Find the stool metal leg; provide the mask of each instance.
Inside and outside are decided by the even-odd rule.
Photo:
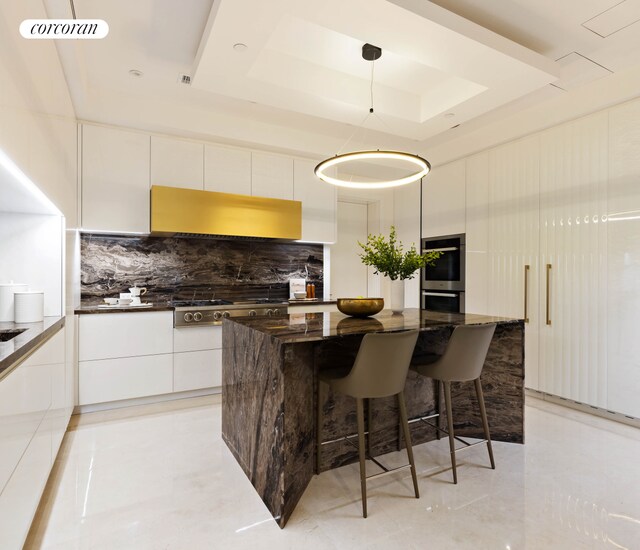
[[[369,456],[373,456],[372,447],[373,422],[372,399],[367,399],[367,429],[368,433],[367,440],[367,448]]]
[[[411,471],[415,495],[416,498],[419,498],[419,489],[418,487],[416,471],[412,447],[409,427],[406,406],[404,396],[404,392],[400,392],[397,396],[399,409],[404,435],[408,459],[411,467]]]
[[[365,448],[364,421],[363,398],[357,398],[356,401],[357,415],[359,451],[360,472],[362,501],[363,517],[367,518],[367,506],[366,483],[366,470],[365,457],[366,453]]]
[[[321,460],[322,438],[323,415],[324,387],[324,385],[322,381],[318,379],[317,395],[316,430],[316,474],[320,474],[321,470]]]
[[[479,404],[485,437],[487,441],[487,446],[492,470],[495,469],[495,463],[493,454],[489,428],[481,383],[479,378],[474,380],[477,397]]]
[[[442,416],[441,411],[442,389],[442,382],[436,379],[436,411],[438,415],[437,418],[437,425],[439,429],[436,430],[436,435],[438,440],[442,439],[441,438],[441,420]]]
[[[450,447],[450,452],[452,467],[454,484],[457,484],[456,460],[454,440],[454,431],[452,415],[451,392],[451,382],[443,382],[444,388],[446,412],[447,416],[448,431]]]

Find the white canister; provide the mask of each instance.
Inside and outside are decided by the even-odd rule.
[[[14,293],[15,323],[22,323],[42,322],[44,317],[44,295],[43,291],[20,291]]]
[[[0,322],[14,322],[14,292],[21,291],[26,291],[29,285],[10,282],[11,283],[0,283]]]

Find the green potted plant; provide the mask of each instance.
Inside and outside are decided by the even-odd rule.
[[[440,256],[440,252],[428,252],[421,254],[417,251],[414,242],[405,253],[402,242],[398,241],[395,227],[391,226],[388,240],[383,234],[375,236],[370,234],[365,244],[358,241],[358,245],[363,249],[363,253],[359,255],[363,263],[374,268],[375,275],[379,273],[388,277],[391,281],[391,308],[394,313],[401,313],[404,308],[404,280],[413,278],[418,270],[428,265],[434,265],[435,260]]]

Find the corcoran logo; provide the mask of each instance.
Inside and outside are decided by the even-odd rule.
[[[27,39],[101,39],[107,36],[109,31],[109,27],[106,21],[99,19],[26,19],[20,25],[20,34]]]

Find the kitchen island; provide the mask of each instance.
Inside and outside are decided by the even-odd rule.
[[[482,375],[487,412],[493,440],[524,443],[524,325],[522,320],[467,314],[447,314],[409,309],[400,315],[385,310],[372,318],[357,319],[338,313],[294,314],[279,317],[226,319],[223,324],[222,407],[222,437],[280,527],[284,526],[315,472],[315,424],[317,373],[323,369],[352,365],[364,334],[371,332],[389,332],[411,329],[421,330],[413,357],[442,354],[455,325],[497,323]],[[395,398],[372,400],[369,415],[374,426],[373,455],[382,454],[403,447],[398,431],[398,414]],[[323,440],[333,440],[356,432],[355,400],[327,391],[324,404]],[[482,438],[482,427],[472,384],[452,384],[452,395],[456,435]],[[409,419],[434,413],[436,406],[435,382],[410,372],[405,389]],[[340,442],[323,446],[321,471],[338,467],[357,460],[357,452],[349,443]],[[436,430],[420,421],[411,424],[412,443],[416,445],[436,438]]]

